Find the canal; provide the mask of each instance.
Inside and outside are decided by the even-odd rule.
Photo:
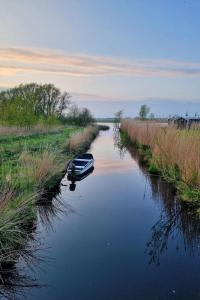
[[[37,237],[40,241],[43,249],[40,250],[41,259],[32,270],[26,270],[27,274],[34,277],[39,286],[26,288],[23,295],[29,299],[53,300],[57,299],[80,300],[153,300],[162,299],[193,300],[200,299],[200,224],[197,216],[192,214],[180,203],[172,186],[157,176],[150,175],[143,166],[137,153],[134,149],[126,149],[120,145],[119,138],[114,132],[111,125],[110,131],[101,132],[99,136],[93,143],[90,150],[96,160],[93,172],[82,180],[72,184],[65,177],[62,182],[59,195],[54,199],[51,207],[40,207],[38,211]]]

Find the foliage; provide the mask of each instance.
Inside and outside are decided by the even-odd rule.
[[[29,84],[22,84],[14,88],[0,92],[0,121],[2,126],[13,126],[30,128],[37,125],[48,126],[62,124],[70,124],[80,126],[86,126],[95,121],[89,109],[85,108],[80,109],[78,106],[72,104],[70,100],[71,97],[68,92],[62,92],[52,84],[41,84],[31,83]]]
[[[52,84],[41,84],[32,83],[28,84],[22,84],[14,88],[3,91],[0,94],[0,119],[3,124],[7,124],[19,126],[25,126],[29,127],[39,122],[50,124],[54,123],[63,116],[65,110],[69,107],[70,101],[70,96],[68,92],[61,93],[59,89]]]
[[[66,117],[64,121],[66,123],[75,124],[73,125],[81,126],[85,126],[89,124],[94,122],[94,119],[89,109],[85,108],[80,109],[77,105],[72,105],[70,109],[69,108],[69,112]]]

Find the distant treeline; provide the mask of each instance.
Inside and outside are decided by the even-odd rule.
[[[38,123],[51,124],[62,122],[63,123],[69,123],[84,126],[92,122],[93,122],[93,117],[87,108],[80,109],[70,101],[70,94],[66,91],[62,93],[59,89],[52,84],[43,84],[32,83],[28,84],[22,84],[16,87],[0,92],[0,121],[2,125],[27,126],[31,126]]]

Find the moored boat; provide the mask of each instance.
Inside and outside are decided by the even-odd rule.
[[[67,167],[67,173],[74,176],[81,175],[87,172],[93,167],[94,161],[93,155],[89,153],[86,153],[75,157],[74,159],[70,161]]]

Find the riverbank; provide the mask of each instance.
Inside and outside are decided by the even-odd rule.
[[[42,195],[52,192],[60,182],[65,173],[65,167],[68,160],[73,156],[87,150],[93,140],[98,134],[100,127],[96,126],[89,126],[85,128],[73,126],[66,127],[61,126],[49,128],[46,132],[42,130],[26,132],[20,130],[18,135],[15,128],[12,135],[12,128],[9,128],[9,133],[0,137],[0,156],[1,160],[0,173],[0,241],[1,245],[0,252],[0,265],[6,261],[15,261],[23,252],[24,246],[28,239],[34,225],[37,214],[37,209],[36,204]]]
[[[165,178],[168,181],[174,184],[177,189],[181,199],[191,205],[199,207],[200,201],[200,130],[178,130],[174,128],[162,127],[159,123],[147,122],[141,122],[128,119],[122,121],[121,128],[123,137],[122,140],[126,143],[131,143],[138,149],[147,165],[150,172],[159,174]]]

